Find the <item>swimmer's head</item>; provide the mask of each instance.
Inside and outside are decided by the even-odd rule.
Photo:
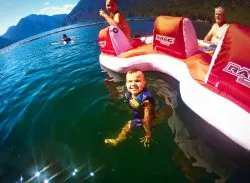
[[[223,25],[225,22],[225,11],[223,7],[219,6],[220,7],[216,7],[215,10],[215,22],[219,24],[219,25]]]
[[[67,35],[65,34],[62,35],[63,38],[67,38]]]
[[[132,93],[132,96],[136,96],[140,94],[146,86],[146,82],[145,77],[142,71],[138,69],[132,69],[128,71],[126,75],[126,86],[128,91]]]
[[[109,13],[113,14],[117,12],[118,10],[118,1],[116,0],[106,0],[106,8]]]

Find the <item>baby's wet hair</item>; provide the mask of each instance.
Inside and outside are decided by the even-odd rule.
[[[137,68],[134,68],[130,69],[127,73],[127,74],[131,74],[137,72],[142,72],[143,74],[143,71]]]

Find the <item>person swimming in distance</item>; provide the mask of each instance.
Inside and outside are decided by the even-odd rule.
[[[70,42],[73,41],[69,36],[68,38],[66,34],[63,34],[62,37],[62,41],[65,45],[66,44]]]

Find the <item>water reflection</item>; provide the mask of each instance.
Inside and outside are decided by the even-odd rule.
[[[173,140],[178,147],[180,151],[175,152],[172,159],[185,175],[189,182],[198,182],[202,181],[209,182],[226,182],[234,171],[238,166],[236,162],[229,159],[217,149],[214,148],[203,139],[196,135],[190,125],[192,118],[189,118],[186,107],[181,100],[179,95],[178,82],[172,78],[164,74],[149,72],[145,73],[149,89],[152,91],[154,97],[156,97],[157,104],[156,111],[158,117],[155,125],[159,125],[162,123],[167,123],[172,133]],[[125,75],[116,73],[105,68],[101,68],[106,72],[108,76],[104,83],[108,90],[110,99],[121,99],[126,89],[125,86]],[[157,132],[157,127],[152,135]],[[166,134],[166,138],[170,135]],[[205,123],[204,121],[200,123]]]

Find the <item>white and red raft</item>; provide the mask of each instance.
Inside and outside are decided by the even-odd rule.
[[[154,29],[152,36],[138,38],[141,44],[138,44],[138,40],[128,41],[124,34],[119,28],[112,26],[106,28],[100,31],[98,39],[101,52],[99,59],[101,65],[116,72],[125,73],[130,69],[135,67],[144,71],[157,71],[169,75],[178,80],[181,97],[185,104],[193,111],[207,122],[243,148],[250,152],[250,28],[235,24],[230,24],[227,29],[222,39],[217,46],[213,54],[202,51],[202,41],[198,40],[192,23],[188,18],[180,17],[160,16],[155,19]]]

